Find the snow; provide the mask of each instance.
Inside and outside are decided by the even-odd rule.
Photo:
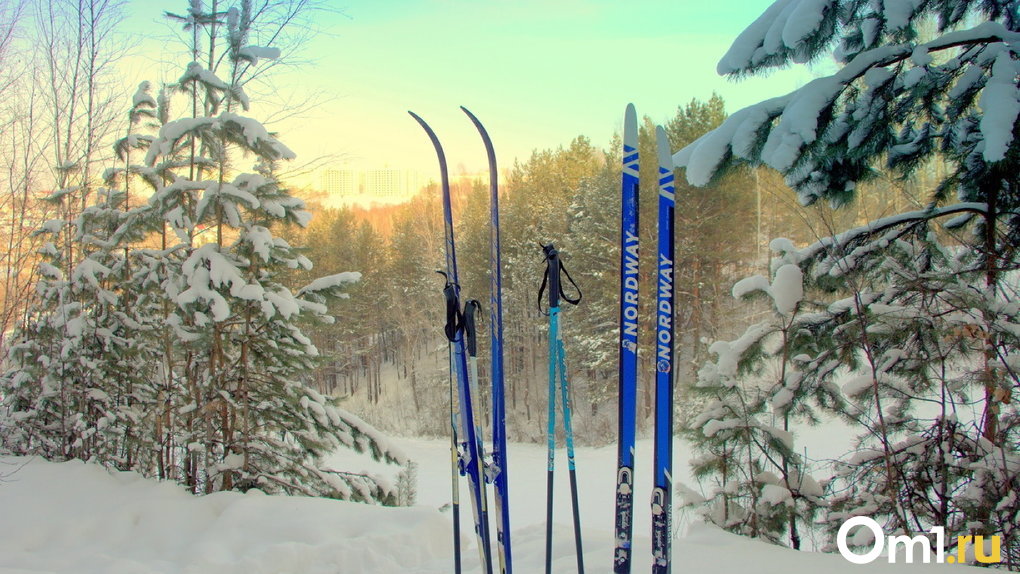
[[[772,505],[784,504],[792,505],[792,493],[784,487],[777,485],[767,484],[762,487],[762,502]]]
[[[732,293],[735,298],[739,299],[751,293],[761,291],[772,298],[779,313],[787,317],[794,312],[797,306],[803,298],[803,274],[799,267],[795,264],[788,263],[780,266],[776,271],[775,276],[771,285],[764,276],[756,275],[743,279],[735,283],[732,289]]]
[[[155,100],[150,94],[151,88],[151,83],[148,81],[142,81],[138,86],[136,93],[132,96],[132,105],[136,108],[143,104],[155,108],[157,104]]]
[[[930,54],[927,48],[923,45],[915,48],[911,56],[912,63],[916,66],[922,67],[931,64],[934,58]]]
[[[197,62],[192,62],[188,64],[185,72],[178,81],[178,84],[184,85],[192,81],[197,81],[217,89],[226,90],[229,86],[212,72],[206,69]]]
[[[770,332],[768,322],[764,322],[749,327],[742,336],[733,341],[715,341],[709,348],[709,352],[717,355],[717,366],[718,374],[724,377],[732,377],[737,374],[740,358],[746,350],[759,341]]]
[[[247,46],[242,48],[238,52],[238,57],[250,61],[253,65],[257,65],[259,59],[274,60],[280,58],[280,49],[272,47]]]
[[[777,309],[780,313],[787,316],[793,313],[803,298],[804,293],[802,272],[797,265],[787,264],[777,269],[771,288],[771,294]]]
[[[761,275],[755,275],[740,280],[735,283],[732,289],[732,296],[738,300],[753,292],[760,291],[768,293],[770,288],[767,278]]]
[[[265,574],[388,573],[447,574],[452,571],[452,525],[449,512],[438,510],[450,502],[449,439],[392,439],[418,463],[418,507],[390,508],[320,499],[228,492],[196,497],[173,485],[146,480],[133,473],[113,472],[82,462],[53,463],[19,458],[0,458],[0,509],[0,574],[48,573],[101,574]],[[674,542],[674,555],[686,570],[697,572],[747,571],[762,574],[806,574],[823,569],[830,574],[934,572],[938,565],[890,565],[880,560],[868,566],[853,565],[837,555],[792,551],[723,532],[702,524],[694,524]],[[546,451],[543,445],[509,444],[513,558],[517,572],[542,572],[544,565]],[[614,446],[577,449],[580,507],[587,572],[611,573],[616,450]],[[650,509],[650,474],[644,471],[652,456],[651,440],[638,440],[636,457],[639,463],[635,496],[635,572],[650,571]],[[566,472],[557,472],[553,572],[576,572]],[[464,572],[479,572],[466,483],[460,481]],[[376,474],[386,467],[354,452],[336,452],[330,466]],[[676,475],[689,484],[689,447],[676,443]],[[819,444],[830,446],[840,431],[838,427],[807,433]],[[787,500],[789,490],[765,487],[776,504]],[[819,489],[815,480],[805,476],[799,490],[809,495]],[[701,496],[696,488],[677,486],[684,498],[696,500]],[[558,462],[566,462],[561,449]]]
[[[264,125],[257,120],[229,112],[224,112],[219,117],[217,121],[226,127],[232,124],[238,127],[251,148],[255,149],[262,145],[268,146],[276,157],[283,159],[293,159],[297,156],[293,151],[270,135]]]
[[[789,50],[798,54],[802,52],[807,40],[818,32],[827,12],[832,10],[833,0],[778,0],[740,34],[717,65],[717,72],[721,75],[733,74],[743,72]]]
[[[884,11],[884,15],[887,27],[892,31],[898,31],[907,27],[913,18],[915,13],[922,3],[922,0],[887,0],[883,3]]]
[[[339,564],[353,572],[401,572],[418,566],[420,555],[444,555],[449,527],[443,515],[426,508],[390,509],[322,499],[265,496],[254,490],[250,494],[223,493],[197,498],[174,486],[147,481],[132,473],[108,473],[100,467],[76,462],[56,463],[16,460],[21,467],[0,486],[0,499],[5,518],[0,521],[0,572],[125,573],[269,573],[274,572],[317,573],[336,572]],[[412,549],[401,553],[390,550],[402,547]]]
[[[874,383],[874,378],[869,374],[865,374],[852,377],[845,382],[842,387],[842,390],[845,395],[852,397],[859,395],[869,389],[871,389]]]
[[[331,289],[360,281],[362,276],[360,272],[343,272],[336,274],[327,276],[316,279],[300,290],[299,294],[314,292]]]
[[[1012,138],[1011,128],[1020,110],[1020,91],[1014,83],[1018,68],[1006,45],[1020,44],[1020,34],[1007,30],[1000,22],[986,22],[969,29],[951,31],[923,44],[895,44],[879,46],[857,54],[833,75],[816,79],[789,94],[761,102],[738,111],[726,119],[720,126],[674,154],[675,166],[685,168],[688,182],[696,186],[705,186],[731,156],[756,163],[761,162],[785,174],[789,184],[798,188],[804,201],[818,194],[811,189],[814,165],[803,161],[805,148],[818,140],[822,115],[849,86],[867,74],[866,82],[872,90],[890,80],[894,71],[884,68],[910,58],[915,65],[905,82],[921,81],[924,66],[933,61],[930,53],[965,44],[988,44],[988,50],[1001,50],[979,104],[984,112],[980,128],[986,140],[985,161],[1001,161]],[[823,24],[822,11],[832,7],[824,0],[778,0],[740,35],[717,66],[719,74],[736,74],[750,71],[758,66],[784,63],[788,59],[799,61],[808,55],[804,41]],[[887,30],[900,30],[919,7],[920,0],[891,0],[880,7]],[[983,76],[983,69],[968,72],[953,91],[962,92]],[[845,127],[837,117],[830,128],[841,137]],[[865,99],[859,109],[860,113],[872,113]],[[859,118],[861,130],[871,125],[865,118]],[[754,155],[755,145],[763,140],[759,156]],[[856,137],[862,142],[863,132]],[[880,23],[875,22],[875,34]]]
[[[990,162],[996,162],[1004,159],[1012,140],[1014,126],[1020,110],[1020,91],[1016,84],[1016,78],[1020,70],[1010,51],[1002,50],[995,59],[991,75],[979,101],[979,105],[983,113],[980,123],[980,129],[985,139],[984,160]]]
[[[71,274],[71,278],[74,283],[79,283],[83,280],[96,289],[100,288],[100,277],[106,277],[112,270],[92,258],[85,258],[75,266]]]

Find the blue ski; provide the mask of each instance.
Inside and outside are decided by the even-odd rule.
[[[453,361],[456,372],[460,417],[460,470],[468,479],[473,511],[475,529],[482,567],[487,574],[491,574],[492,570],[486,490],[484,480],[484,450],[481,438],[477,432],[474,419],[472,397],[472,380],[469,374],[465,332],[459,300],[460,288],[458,277],[448,171],[444,152],[436,134],[421,117],[409,111],[410,115],[422,126],[433,144],[439,160],[445,225],[446,289],[448,322],[446,332],[453,346]]]
[[[505,390],[503,360],[503,315],[502,298],[498,182],[498,176],[495,153],[490,137],[481,122],[467,109],[462,106],[462,110],[468,115],[480,134],[487,153],[490,180],[490,319],[493,437],[492,460],[489,473],[494,486],[497,539],[500,573],[508,574],[512,573],[512,560],[510,536],[507,450],[505,420]]]
[[[639,232],[639,165],[637,120],[634,105],[628,104],[625,114],[622,161],[620,267],[619,382],[619,433],[616,496],[614,572],[618,574],[629,574],[631,570],[633,518],[634,455],[636,430],[638,311]]]
[[[674,280],[674,216],[675,206],[674,183],[674,168],[667,136],[662,127],[656,128],[659,182],[658,223],[656,357],[654,448],[654,479],[651,505],[652,513],[652,534],[653,574],[669,574],[671,570],[671,503],[673,416],[673,370],[674,330],[673,326]]]

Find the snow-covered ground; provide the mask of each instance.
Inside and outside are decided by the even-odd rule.
[[[127,574],[176,573],[256,574],[283,573],[452,573],[452,531],[450,513],[438,509],[450,501],[449,445],[444,440],[394,439],[418,464],[418,505],[411,508],[384,508],[329,500],[230,493],[195,498],[172,484],[160,484],[129,473],[111,473],[99,467],[76,462],[55,464],[37,460],[3,458],[0,487],[0,574],[80,573]],[[674,542],[674,572],[742,572],[794,574],[825,570],[827,574],[917,571],[941,566],[871,564],[865,567],[852,565],[839,556],[790,551],[730,535],[696,524]],[[541,446],[514,444],[510,450],[514,564],[518,573],[542,572],[544,566],[545,450]],[[577,450],[586,572],[611,572],[615,447]],[[555,524],[555,572],[576,572],[565,463],[561,452]],[[636,514],[636,572],[650,571],[648,511]],[[464,571],[478,572],[477,552],[470,537],[470,507],[465,489],[462,495],[464,523]],[[636,501],[649,500],[647,467],[651,456],[650,441],[639,441]],[[348,469],[393,472],[356,455],[338,452],[334,462]],[[684,475],[685,456],[678,456],[677,476]]]

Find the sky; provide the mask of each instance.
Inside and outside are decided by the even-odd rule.
[[[717,75],[714,67],[736,36],[770,5],[770,0],[353,0],[336,6],[336,12],[316,14],[316,23],[322,31],[298,54],[308,62],[274,76],[288,101],[299,101],[303,94],[316,94],[321,104],[269,124],[304,162],[326,156],[330,166],[370,169],[384,167],[419,169],[426,178],[439,178],[435,155],[428,138],[405,111],[412,110],[427,119],[442,140],[452,173],[484,171],[486,158],[477,133],[459,106],[467,106],[484,123],[493,140],[500,169],[510,168],[516,159],[525,161],[534,150],[565,146],[581,134],[603,148],[620,129],[626,103],[635,103],[639,114],[663,123],[691,99],[707,100],[715,91],[725,99],[728,112],[795,89],[812,79],[811,70],[801,68],[737,82]],[[169,3],[137,0],[129,4],[128,28],[151,37],[138,43],[133,74],[142,76],[160,68],[168,50],[181,50],[160,15]],[[171,80],[181,72],[171,68],[166,76],[149,80]]]

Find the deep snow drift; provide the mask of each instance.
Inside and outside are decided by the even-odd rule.
[[[452,573],[451,514],[437,509],[450,501],[449,444],[442,440],[398,439],[394,441],[418,462],[418,507],[387,508],[319,499],[228,493],[195,498],[173,485],[144,480],[132,473],[111,473],[94,465],[2,458],[0,490],[0,574],[78,573],[89,574],[215,573],[220,574]],[[930,571],[961,566],[893,565],[882,562],[857,567],[838,556],[793,551],[730,535],[708,526],[696,525],[674,542],[674,573],[741,572],[792,574]],[[544,563],[545,449],[537,445],[514,445],[510,449],[514,566],[517,573],[542,572]],[[611,572],[615,447],[577,450],[586,569],[590,573]],[[565,465],[558,471],[554,571],[576,572]],[[649,512],[635,516],[635,572],[650,572]],[[651,444],[639,441],[636,501],[649,500]],[[477,552],[470,535],[470,504],[462,489],[465,572],[478,572]],[[385,468],[355,455],[340,452],[334,462],[352,470],[363,468],[373,473]],[[680,477],[685,457],[679,457],[677,470]]]

